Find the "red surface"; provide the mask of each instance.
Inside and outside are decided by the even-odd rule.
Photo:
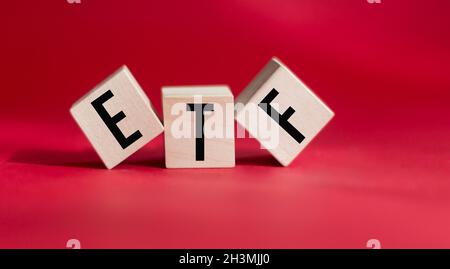
[[[383,248],[450,247],[450,110],[450,47],[449,18],[450,2],[446,0],[382,0],[383,4],[368,4],[366,0],[214,1],[83,1],[79,6],[60,1],[7,1],[0,10],[1,102],[0,109],[0,248],[64,248],[68,238],[79,239],[83,248],[363,248],[369,238],[380,239]],[[237,139],[237,165],[236,169],[174,170],[164,169],[163,140],[161,136],[111,172],[106,170],[69,114],[68,109],[72,103],[122,64],[127,64],[161,113],[160,88],[164,85],[227,83],[237,95],[272,56],[277,56],[311,87],[336,113],[336,117],[289,168],[280,167],[254,140]]]

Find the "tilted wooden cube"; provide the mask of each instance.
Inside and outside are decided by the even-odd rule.
[[[311,141],[332,118],[334,114],[307,86],[276,58],[272,58],[269,62],[238,97],[236,103],[236,121],[254,137],[284,166],[288,166],[295,158]],[[261,128],[267,120],[267,127]]]
[[[124,160],[161,133],[163,132],[163,125],[152,107],[151,103],[127,67],[123,66],[75,103],[70,110],[71,114],[90,142],[108,169],[112,168]]]
[[[233,95],[227,86],[194,86],[192,87],[166,87],[162,88],[164,121],[165,133],[165,159],[167,168],[192,168],[235,167],[234,118],[234,104]]]

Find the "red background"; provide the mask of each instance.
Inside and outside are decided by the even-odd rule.
[[[370,4],[365,0],[318,0],[130,1],[82,0],[81,4],[69,4],[65,1],[19,1],[3,2],[0,11],[1,100],[0,107],[0,248],[64,248],[68,238],[80,239],[82,248],[363,248],[369,238],[380,239],[383,248],[450,247],[450,113],[449,109],[450,91],[450,2],[446,0],[382,0],[382,4]],[[115,169],[107,171],[69,114],[70,105],[122,64],[127,64],[161,114],[160,89],[163,85],[207,84],[229,84],[236,96],[272,56],[277,56],[317,93],[336,112],[336,117],[290,167],[283,168],[253,140],[238,139],[236,144],[237,166],[233,169],[174,170],[164,169],[163,138],[159,137]]]

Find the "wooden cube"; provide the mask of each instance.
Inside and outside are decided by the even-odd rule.
[[[163,87],[162,92],[165,135],[165,160],[167,168],[195,168],[234,167],[235,163],[234,124],[234,104],[233,95],[227,86],[194,86],[192,87]]]
[[[276,58],[272,58],[269,62],[240,95],[237,99],[236,108],[236,121],[254,137],[284,166],[288,166],[295,158],[311,141],[332,118],[334,114],[307,86]],[[267,120],[267,127],[261,128]]]
[[[108,169],[112,168],[124,160],[158,135],[163,132],[163,126],[146,95],[127,67],[123,66],[75,103],[70,110],[71,114],[90,142]]]

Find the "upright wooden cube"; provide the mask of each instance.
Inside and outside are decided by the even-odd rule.
[[[234,124],[234,104],[233,95],[227,86],[198,86],[194,87],[166,87],[162,88],[164,121],[165,135],[165,159],[167,168],[195,168],[234,167],[235,163]]]
[[[124,160],[158,135],[163,132],[163,125],[152,107],[151,103],[127,67],[123,66],[75,103],[70,110],[71,114],[90,142],[108,169],[112,168]]]
[[[334,114],[308,87],[277,59],[273,58],[244,90],[237,99],[236,108],[236,120],[243,127],[265,147],[284,166],[288,166],[295,158],[311,141],[332,118]],[[269,121],[268,126],[269,131],[265,131],[260,127],[264,121]]]

